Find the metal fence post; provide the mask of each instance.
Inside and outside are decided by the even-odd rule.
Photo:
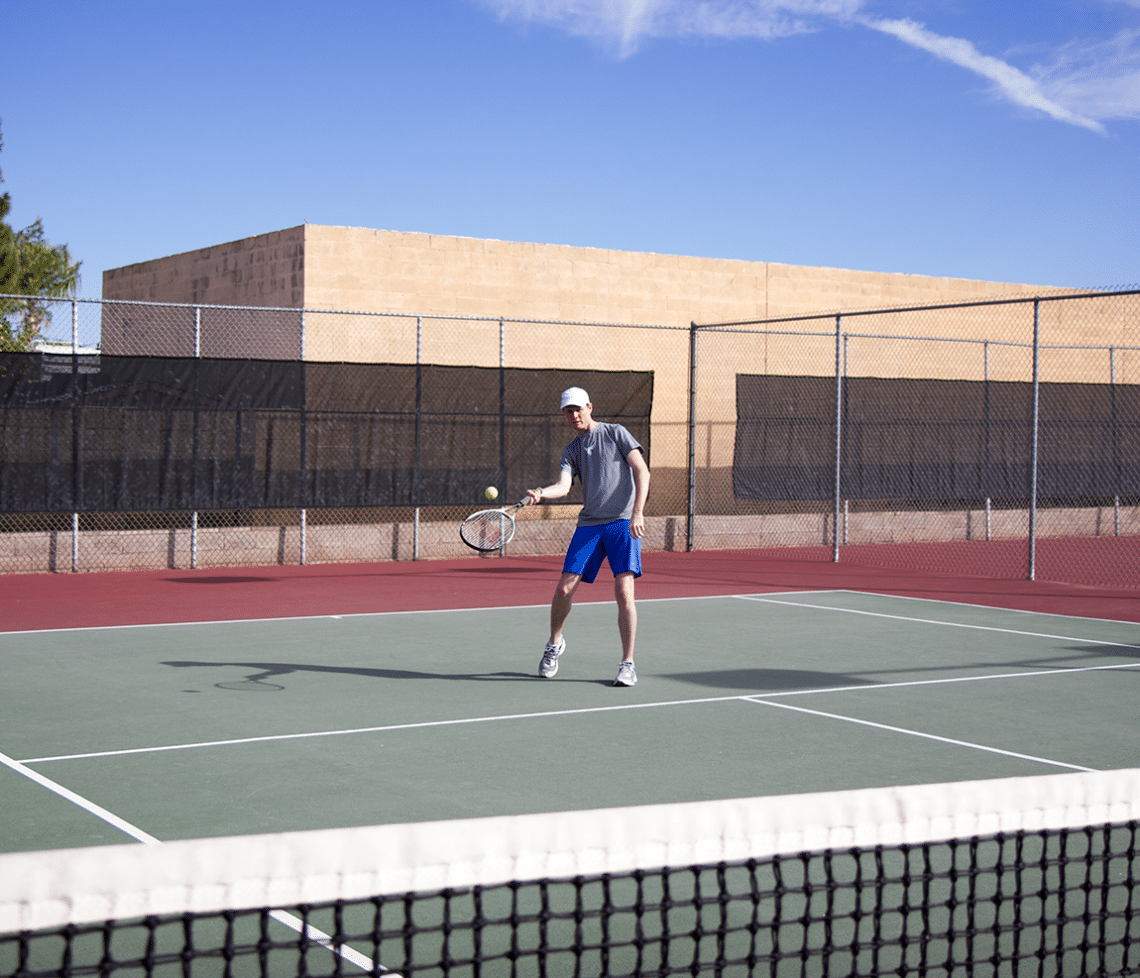
[[[840,543],[839,526],[841,503],[841,460],[843,373],[842,358],[845,344],[842,334],[842,315],[836,315],[835,365],[835,426],[834,479],[833,538],[833,562],[840,562]]]
[[[1036,535],[1039,435],[1039,364],[1040,342],[1040,298],[1034,298],[1034,311],[1032,371],[1032,411],[1031,460],[1028,541],[1028,580],[1035,580],[1036,566]]]
[[[1120,488],[1121,480],[1116,385],[1115,356],[1115,347],[1109,347],[1110,373],[1110,394],[1113,458],[1114,490],[1114,536],[1120,536]]]
[[[504,493],[506,489],[505,483],[507,468],[506,442],[507,438],[506,423],[506,389],[505,356],[505,325],[504,318],[500,316],[499,325],[499,417],[498,421],[499,433],[499,450],[498,471],[496,477],[496,486],[501,486]],[[499,556],[506,556],[507,551],[505,543],[498,551]]]
[[[697,379],[697,341],[698,329],[696,321],[691,321],[689,354],[690,362],[688,428],[688,472],[686,550],[690,552],[694,549],[695,531],[695,488],[696,484],[695,465],[696,403]]]
[[[984,410],[984,482],[986,518],[985,527],[985,539],[989,542],[992,538],[992,498],[990,490],[991,432],[990,377],[990,344],[988,340],[983,343],[984,359],[984,383],[983,388]]]
[[[420,556],[420,510],[418,494],[421,457],[422,415],[422,351],[423,331],[422,316],[417,316],[415,398],[414,452],[412,486],[413,520],[413,560],[418,560]]]
[[[72,336],[72,456],[73,469],[72,478],[73,504],[75,508],[72,514],[72,554],[71,567],[73,573],[79,570],[79,506],[82,484],[80,469],[81,462],[79,444],[80,429],[78,418],[78,400],[79,396],[78,385],[78,300],[71,299],[72,317],[71,328]]]
[[[192,494],[195,508],[192,512],[190,542],[190,569],[197,569],[198,543],[198,518],[196,489],[197,485],[198,423],[198,380],[197,369],[195,369],[193,450],[192,448],[192,474],[191,478]],[[201,308],[197,306],[194,309],[194,356],[196,360],[201,358]]]
[[[306,455],[306,437],[307,413],[305,409],[307,402],[307,390],[304,390],[305,378],[305,312],[303,308],[300,313],[300,353],[303,390],[302,395],[301,436],[301,461],[302,501],[307,503],[307,494],[304,489],[307,462]],[[306,563],[307,551],[307,508],[302,505],[299,516],[299,562],[303,567]]]

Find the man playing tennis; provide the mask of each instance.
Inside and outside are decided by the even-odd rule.
[[[561,394],[561,410],[568,424],[578,434],[561,455],[559,479],[555,484],[527,491],[527,505],[567,496],[575,476],[583,485],[583,505],[551,605],[551,631],[539,667],[539,676],[550,679],[558,672],[558,660],[567,647],[562,630],[569,615],[575,591],[582,580],[592,584],[604,558],[608,559],[614,578],[623,656],[614,686],[634,686],[637,681],[634,659],[637,619],[633,583],[641,574],[641,540],[645,531],[644,509],[651,476],[640,445],[623,425],[594,421],[587,391],[573,386]]]

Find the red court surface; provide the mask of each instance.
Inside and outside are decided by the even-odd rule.
[[[404,562],[69,574],[5,575],[0,582],[0,632],[65,628],[377,613],[384,612],[547,604],[559,574],[561,557],[546,556]],[[636,587],[638,600],[805,590],[855,590],[1064,615],[1140,622],[1140,590],[1038,581],[1003,580],[948,573],[793,558],[787,551],[745,550],[740,551],[654,552],[644,555],[645,574]],[[577,601],[612,601],[611,579],[605,568],[594,585],[581,585]]]

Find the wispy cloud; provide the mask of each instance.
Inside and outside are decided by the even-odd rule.
[[[1041,88],[1050,98],[1088,116],[1099,119],[1140,119],[1140,29],[1119,31],[1111,40],[1093,43],[1071,43],[1058,51],[1052,64],[1036,69]],[[1123,0],[1139,8],[1140,0]]]
[[[556,26],[574,35],[588,37],[615,48],[620,58],[632,55],[649,39],[670,37],[700,37],[726,39],[773,39],[818,29],[820,20],[848,19],[861,9],[864,0],[531,0],[530,0],[482,0],[483,5],[498,12],[500,16]]]
[[[1057,50],[1049,64],[1031,66],[1024,70],[999,57],[984,53],[969,39],[941,35],[910,19],[883,19],[865,11],[871,0],[476,0],[503,18],[550,25],[606,45],[622,58],[632,56],[650,39],[672,37],[769,40],[822,29],[834,24],[861,25],[892,36],[905,43],[976,74],[990,82],[996,95],[1024,108],[1042,113],[1058,121],[1105,134],[1104,119],[1140,119],[1140,30],[1122,31],[1109,41],[1072,43]],[[1114,0],[1127,6],[1140,7],[1140,0]]]
[[[906,43],[930,53],[942,59],[974,72],[994,83],[1001,95],[1018,105],[1043,112],[1057,120],[1084,127],[1100,133],[1105,131],[1103,126],[1093,118],[1075,112],[1047,96],[1041,86],[1036,80],[1005,61],[982,53],[968,40],[938,35],[926,30],[923,25],[910,20],[880,20],[868,18],[862,21],[867,26],[891,35]]]

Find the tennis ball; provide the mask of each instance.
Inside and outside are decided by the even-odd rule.
[[[484,491],[485,498],[489,501],[493,501],[498,498],[499,493],[496,487],[492,486],[488,486]]]

